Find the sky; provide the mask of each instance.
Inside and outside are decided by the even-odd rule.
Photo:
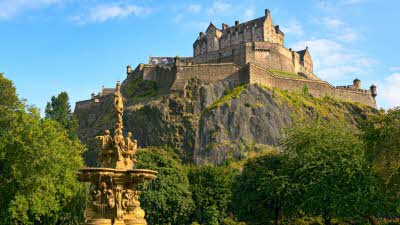
[[[19,96],[26,99],[29,104],[43,109],[52,96],[64,91],[69,92],[72,108],[76,101],[89,99],[91,93],[101,91],[101,86],[114,87],[117,80],[123,81],[126,77],[126,66],[131,65],[133,69],[140,63],[148,63],[148,56],[192,56],[192,45],[200,31],[204,31],[211,21],[219,28],[223,22],[233,26],[235,19],[242,22],[263,16],[266,8],[270,9],[273,22],[281,27],[285,34],[285,47],[297,50],[303,49],[308,46],[314,62],[314,73],[334,85],[350,85],[355,78],[361,79],[363,88],[368,89],[372,83],[377,85],[378,94],[377,101],[378,107],[387,109],[400,106],[400,61],[398,55],[400,51],[400,24],[400,1],[396,0],[257,0],[205,0],[201,1],[179,0],[127,0],[115,1],[93,0],[0,0],[0,71],[15,83]]]

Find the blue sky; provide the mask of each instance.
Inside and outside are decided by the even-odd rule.
[[[400,105],[400,61],[398,55],[400,51],[399,43],[400,1],[396,0],[272,0],[266,1],[244,0],[214,0],[196,1],[138,0],[112,1],[90,0],[0,0],[0,28],[1,32],[0,51],[0,70],[8,78],[15,82],[20,96],[27,99],[29,104],[35,105],[43,109],[51,97],[62,91],[68,91],[73,106],[75,101],[89,99],[91,93],[100,91],[102,85],[112,88],[117,80],[122,80],[126,77],[125,68],[129,63],[133,68],[142,62],[148,62],[148,55],[167,56],[192,56],[192,44],[200,31],[204,31],[211,21],[219,27],[223,22],[233,25],[235,20],[244,21],[262,16],[266,7],[270,9],[274,23],[281,26],[286,35],[285,46],[297,50],[309,46],[314,62],[316,75],[335,85],[351,84],[352,80],[357,77],[362,80],[363,88],[368,88],[373,83],[378,86],[378,106],[388,108]]]

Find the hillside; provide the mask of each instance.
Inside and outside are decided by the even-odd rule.
[[[126,100],[124,117],[125,131],[131,131],[140,146],[172,146],[184,160],[198,164],[210,163],[215,164],[220,164],[231,158],[244,158],[249,151],[258,151],[273,146],[279,146],[283,128],[297,119],[318,118],[334,120],[341,120],[356,125],[362,122],[369,113],[375,113],[376,109],[359,104],[334,100],[327,96],[321,99],[315,98],[308,94],[307,86],[296,92],[289,92],[276,89],[272,89],[256,84],[246,84],[234,87],[232,83],[223,81],[215,83],[204,84],[196,79],[191,79],[186,87],[186,97],[173,93],[164,93],[158,90],[154,82],[128,78],[122,83],[122,91]],[[96,153],[96,145],[94,136],[101,134],[105,129],[111,129],[115,121],[112,110],[112,95],[101,98],[100,102],[96,103],[85,109],[76,110],[75,113],[79,120],[79,126],[78,134],[82,141],[87,144],[89,149],[86,154],[86,160],[89,165],[95,165]]]

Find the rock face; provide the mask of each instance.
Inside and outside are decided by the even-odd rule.
[[[185,161],[200,164],[210,163],[215,164],[220,164],[229,159],[246,157],[247,152],[261,150],[272,146],[278,147],[283,134],[283,129],[298,119],[316,118],[342,120],[356,125],[362,121],[368,113],[374,113],[375,109],[362,105],[345,102],[340,102],[328,97],[317,99],[308,94],[306,87],[294,93],[274,89],[270,89],[257,84],[240,85],[226,81],[215,83],[203,84],[196,78],[189,80],[185,90],[185,95],[172,93],[159,93],[156,86],[149,81],[129,78],[122,83],[122,93],[127,101],[124,116],[125,132],[131,131],[139,146],[168,146],[174,148]],[[88,147],[85,157],[87,164],[92,166],[96,164],[95,159],[97,155],[94,137],[107,127],[114,123],[110,105],[112,104],[112,96],[105,96],[100,102],[93,104],[89,107],[77,109],[75,113],[78,118],[80,127],[78,133],[81,139]]]

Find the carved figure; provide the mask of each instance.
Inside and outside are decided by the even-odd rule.
[[[130,155],[130,158],[134,161],[136,161],[137,143],[137,141],[135,138],[132,142],[131,136],[132,138],[132,133],[130,132],[128,132],[125,143],[127,147],[127,151]]]
[[[118,119],[118,123],[121,123],[122,125],[122,118],[124,109],[123,104],[123,99],[122,95],[120,91],[120,82],[118,81],[116,88],[116,92],[114,94],[114,108],[115,108]]]
[[[104,150],[108,150],[110,149],[112,145],[112,140],[113,142],[111,135],[110,137],[110,132],[109,130],[105,130],[105,135],[100,136],[96,136],[96,140],[97,139],[101,141],[101,149]]]
[[[125,142],[122,131],[122,124],[118,123],[115,126],[115,130],[114,139],[115,149],[118,162],[122,160],[122,152],[125,148]]]

